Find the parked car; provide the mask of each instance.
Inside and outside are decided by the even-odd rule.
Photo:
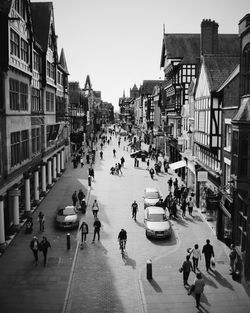
[[[71,228],[77,228],[79,224],[79,219],[76,208],[73,206],[67,206],[65,207],[57,209],[55,221],[57,227],[66,229]]]
[[[161,197],[161,195],[158,189],[154,187],[146,187],[144,191],[144,209],[149,206],[153,206],[158,202]]]
[[[145,212],[145,216],[144,220],[146,237],[149,238],[170,238],[172,233],[171,222],[170,224],[169,217],[169,213],[168,209],[164,210],[162,207],[150,206],[146,208]]]
[[[139,158],[147,158],[149,154],[148,153],[146,150],[138,150],[130,154],[131,159],[132,158],[136,158],[134,157]]]

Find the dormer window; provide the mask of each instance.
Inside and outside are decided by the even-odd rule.
[[[242,57],[242,88],[243,95],[248,94],[250,94],[250,43],[248,43],[244,49]]]

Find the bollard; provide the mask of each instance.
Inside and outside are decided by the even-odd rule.
[[[91,179],[92,179],[90,175],[88,177],[88,186],[91,187]]]
[[[69,251],[70,247],[70,233],[67,233],[66,237],[67,239],[67,248]]]
[[[147,279],[150,280],[152,279],[152,261],[150,258],[148,261],[147,259],[146,271]]]

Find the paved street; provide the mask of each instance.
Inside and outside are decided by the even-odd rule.
[[[214,247],[216,259],[216,269],[210,273],[205,272],[203,258],[199,266],[205,277],[206,284],[201,311],[206,312],[249,312],[250,301],[243,287],[232,279],[229,273],[228,249],[219,242],[199,212],[195,210],[195,218],[180,219],[176,222],[172,222],[174,233],[171,240],[161,241],[151,241],[146,238],[143,226],[143,189],[147,186],[158,186],[165,198],[167,191],[167,181],[169,176],[162,173],[152,181],[146,169],[146,164],[140,162],[140,167],[135,169],[124,142],[119,149],[114,136],[111,144],[104,147],[104,159],[100,161],[98,150],[95,167],[95,178],[89,196],[87,213],[84,218],[88,223],[90,232],[83,250],[78,249],[79,234],[75,231],[71,232],[71,250],[66,250],[66,232],[56,230],[53,223],[54,212],[57,206],[70,203],[73,191],[82,188],[87,194],[87,167],[74,169],[70,162],[66,171],[53,188],[35,213],[35,233],[41,238],[36,221],[37,214],[41,210],[46,214],[46,225],[45,234],[51,242],[52,248],[49,252],[48,266],[44,268],[41,259],[38,266],[33,265],[33,256],[28,246],[32,236],[21,231],[0,259],[1,274],[0,283],[1,313],[23,312],[28,313],[35,312],[42,313],[51,312],[70,313],[91,312],[152,313],[169,312],[173,313],[196,312],[194,296],[188,296],[182,282],[182,275],[178,271],[185,257],[187,249],[197,243],[202,247],[208,237]],[[91,243],[93,234],[93,218],[91,207],[93,199],[97,199],[100,207],[99,217],[102,224],[100,242]],[[122,227],[128,231],[127,254],[123,260],[118,247],[117,235]],[[125,159],[125,167],[121,176],[110,175],[109,170],[123,155]],[[135,200],[139,203],[138,222],[131,219],[131,203]],[[146,281],[146,262],[149,258],[153,262],[153,280]],[[117,157],[113,158],[112,149],[117,149]],[[194,274],[190,274],[189,284],[194,280]]]

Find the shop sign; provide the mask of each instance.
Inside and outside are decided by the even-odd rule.
[[[208,180],[208,172],[206,171],[201,171],[197,172],[197,181],[202,182],[203,182]]]

